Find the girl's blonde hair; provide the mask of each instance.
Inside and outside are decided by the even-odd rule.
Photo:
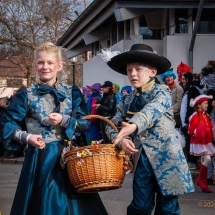
[[[60,63],[62,60],[62,56],[61,49],[51,42],[45,42],[41,44],[35,49],[34,54],[34,60],[36,60],[37,54],[38,52],[43,51],[56,53],[57,57]]]
[[[36,60],[38,52],[43,51],[55,53],[58,60],[58,61],[63,63],[62,58],[63,60],[62,52],[61,48],[57,47],[56,45],[51,42],[45,42],[41,44],[35,49],[34,54],[34,63]],[[64,71],[62,67],[62,70],[57,73],[57,79],[62,82],[65,82],[65,84],[67,80],[67,76],[66,76]],[[35,70],[36,79],[36,83],[40,78]]]

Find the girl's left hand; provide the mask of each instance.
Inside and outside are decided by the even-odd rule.
[[[57,125],[61,123],[63,116],[61,114],[57,113],[52,113],[48,115],[49,117],[49,122],[53,125]]]
[[[118,135],[117,135],[115,140],[111,143],[113,143],[113,147],[114,146],[118,143],[125,137],[131,134],[137,129],[137,125],[135,124],[131,124],[124,122],[122,122],[122,128]]]

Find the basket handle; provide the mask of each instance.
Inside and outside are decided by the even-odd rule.
[[[88,119],[95,118],[100,119],[108,123],[114,130],[118,132],[118,130],[114,124],[108,119],[100,115],[87,115],[81,118],[82,119]]]

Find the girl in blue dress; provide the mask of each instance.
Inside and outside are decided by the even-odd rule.
[[[9,150],[14,150],[28,146],[24,162],[17,189],[11,211],[11,215],[106,215],[107,213],[98,194],[79,194],[70,183],[68,178],[67,171],[61,169],[59,160],[61,152],[64,147],[64,140],[71,140],[75,131],[82,132],[89,130],[89,121],[80,119],[85,116],[87,111],[85,102],[78,87],[74,86],[71,87],[58,82],[56,78],[57,72],[62,69],[62,65],[60,49],[52,43],[43,43],[35,51],[34,67],[39,76],[40,80],[33,86],[29,88],[22,87],[15,94],[0,123],[1,134],[1,138],[5,148]],[[76,114],[76,118],[71,114],[74,110]]]

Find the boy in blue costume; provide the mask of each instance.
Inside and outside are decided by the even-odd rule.
[[[6,110],[4,116],[1,120],[1,138],[4,145],[8,150],[16,149],[24,145],[28,145],[23,166],[18,185],[10,215],[58,215],[62,214],[69,215],[102,215],[107,214],[98,194],[80,194],[76,192],[75,188],[71,185],[66,171],[61,169],[59,160],[61,152],[64,147],[64,140],[71,140],[75,131],[82,132],[89,130],[89,121],[80,119],[87,114],[86,104],[78,87],[74,86],[71,87],[58,82],[56,78],[57,72],[62,69],[61,52],[59,48],[51,43],[43,43],[35,51],[34,67],[39,76],[40,80],[33,86],[29,88],[21,87],[14,96],[9,107]],[[27,132],[23,130],[19,123],[25,121]],[[74,110],[76,114],[76,118],[71,114]],[[14,140],[17,141],[15,145]]]
[[[106,127],[106,133],[113,143],[124,150],[128,154],[133,155],[134,166],[135,170],[133,185],[133,199],[127,210],[127,215],[150,215],[155,207],[155,193],[157,193],[156,198],[156,202],[155,215],[180,214],[180,208],[178,202],[178,195],[187,193],[194,192],[194,188],[188,166],[182,150],[177,132],[174,127],[173,111],[172,107],[171,92],[168,86],[156,84],[154,79],[155,75],[162,74],[170,68],[171,64],[168,59],[153,52],[153,50],[150,46],[143,44],[136,44],[131,47],[130,51],[114,56],[107,64],[112,69],[122,74],[127,75],[131,84],[135,90],[123,99],[119,105],[119,109],[116,115],[111,121],[116,125],[122,122],[122,128],[119,134],[108,125]],[[133,138],[128,137],[133,133]]]

